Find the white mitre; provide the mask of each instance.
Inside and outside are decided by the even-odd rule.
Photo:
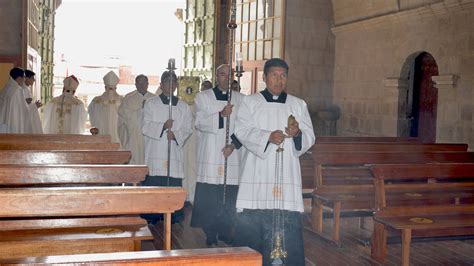
[[[73,75],[66,77],[63,82],[64,85],[64,89],[69,90],[73,90],[74,92],[77,88],[79,84],[79,82],[77,78]]]
[[[119,82],[120,79],[119,78],[114,72],[115,71],[109,71],[103,78],[104,84],[108,87],[116,87]]]

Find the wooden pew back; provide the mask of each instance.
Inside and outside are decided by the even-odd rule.
[[[91,264],[95,265],[99,264],[118,265],[165,265],[169,266],[176,265],[198,265],[221,266],[257,266],[262,265],[262,259],[259,253],[247,247],[235,247],[231,248],[194,249],[190,250],[156,251],[132,252],[128,252],[101,254],[86,254],[62,256],[56,256],[29,258],[14,260],[0,260],[1,265],[28,265],[32,264],[39,265],[55,265],[59,264],[64,265]]]
[[[49,151],[43,150],[0,150],[0,164],[123,164],[128,163],[131,157],[131,151],[105,150],[54,150]]]
[[[23,141],[31,142],[35,141],[40,142],[59,142],[82,143],[111,143],[111,135],[90,135],[68,134],[0,134],[0,142],[25,142]]]
[[[100,143],[78,142],[60,142],[56,141],[52,142],[48,141],[44,142],[37,141],[29,142],[28,141],[20,142],[0,141],[0,150],[117,150],[121,147],[119,143]]]

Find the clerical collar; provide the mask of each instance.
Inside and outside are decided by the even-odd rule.
[[[267,88],[265,90],[261,91],[262,96],[263,95],[267,102],[271,102],[284,103],[286,102],[287,94],[286,92],[282,92],[279,96],[275,96],[269,92]]]
[[[217,100],[220,101],[227,101],[228,99],[228,93],[227,91],[223,92],[217,87],[217,86],[213,88],[214,93]]]
[[[162,92],[159,96],[162,101],[163,104],[168,105],[169,103],[169,96],[165,96]],[[175,106],[176,106],[178,102],[178,98],[174,96],[172,96],[172,105]]]

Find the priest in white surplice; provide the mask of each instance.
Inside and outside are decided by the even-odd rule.
[[[119,82],[119,78],[112,70],[103,77],[105,88],[105,92],[101,95],[94,98],[88,107],[88,111],[92,127],[98,128],[99,132],[99,135],[110,135],[113,143],[120,143],[117,131],[118,111],[120,105],[123,97],[116,92],[117,86]]]
[[[172,107],[172,118],[169,117],[169,107],[170,97],[177,87],[178,83],[177,76],[172,72],[165,71],[161,76],[161,82],[160,86],[162,93],[158,96],[152,98],[146,101],[144,109],[144,115],[142,131],[144,136],[145,146],[145,162],[149,169],[149,173],[142,185],[147,186],[175,186],[182,187],[182,182],[184,177],[184,157],[183,148],[187,140],[192,133],[192,125],[193,119],[191,111],[187,103],[173,96],[171,101]],[[184,212],[181,210],[174,213],[172,217],[174,222],[180,222],[184,217]],[[160,215],[149,215],[142,216],[147,219],[149,223],[154,223],[161,218]],[[168,142],[171,141],[171,149],[169,161],[170,167],[169,177],[167,176],[168,164]]]
[[[315,138],[312,124],[307,107],[304,101],[285,92],[288,76],[288,65],[281,59],[275,58],[267,61],[264,66],[264,73],[263,77],[266,87],[264,91],[245,97],[239,110],[237,117],[235,134],[240,141],[248,150],[247,156],[243,163],[236,206],[237,210],[237,220],[235,246],[248,246],[260,252],[263,257],[263,265],[271,265],[270,254],[272,250],[273,222],[273,209],[283,210],[284,226],[284,241],[288,257],[283,260],[284,265],[305,265],[301,214],[303,210],[301,175],[299,157],[303,154],[314,144]],[[282,144],[284,150],[282,163],[281,183],[275,184],[277,148]],[[290,127],[288,119],[291,114],[296,120]],[[276,208],[276,203],[282,204]]]
[[[135,79],[135,85],[137,90],[129,93],[124,97],[118,111],[118,134],[122,148],[126,150],[130,150],[132,154],[129,164],[145,164],[144,155],[144,143],[142,130],[143,112],[143,108],[147,99],[156,96],[148,91],[148,77],[144,75],[138,75]]]
[[[79,85],[78,79],[73,75],[65,78],[63,84],[63,91],[62,95],[55,97],[49,102],[48,102],[44,108],[43,131],[46,134],[85,134],[85,124],[87,117],[87,113],[83,102],[76,97],[74,95]]]
[[[0,129],[2,133],[31,133],[31,123],[29,117],[29,112],[27,104],[23,95],[22,88],[25,78],[24,70],[20,68],[13,68],[10,72],[10,78],[7,84],[0,93]]]
[[[217,87],[201,92],[195,98],[196,116],[195,126],[198,132],[197,137],[197,179],[191,224],[192,227],[201,227],[206,235],[206,245],[211,246],[217,244],[218,239],[231,244],[232,236],[235,218],[235,200],[237,195],[240,164],[240,158],[237,152],[241,145],[237,138],[233,134],[236,115],[243,97],[239,92],[232,91],[231,104],[227,104],[229,83],[229,65],[221,65],[216,69]],[[225,156],[228,160],[227,168],[226,193],[225,207],[223,204],[224,182],[224,168]],[[226,119],[230,115],[229,133],[231,137],[230,144],[225,147],[226,127]]]
[[[26,100],[28,107],[31,124],[31,133],[36,134],[43,134],[43,131],[38,108],[42,107],[42,103],[38,100],[34,102],[31,94],[30,87],[34,84],[36,75],[33,71],[29,70],[25,70],[25,80],[24,85],[22,88],[23,94]]]

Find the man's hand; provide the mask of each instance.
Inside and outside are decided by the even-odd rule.
[[[223,117],[227,117],[231,115],[232,111],[233,105],[229,104],[227,104],[222,110],[220,113],[220,116]]]
[[[270,136],[268,141],[271,143],[278,145],[279,145],[284,141],[285,137],[285,136],[281,130],[275,130],[277,131],[273,131]]]
[[[175,136],[173,132],[170,130],[167,132],[167,139],[170,140],[175,140]]]
[[[26,101],[28,105],[32,102],[32,98],[26,98]]]
[[[285,132],[288,138],[291,138],[298,135],[300,132],[299,125],[296,121],[294,124],[285,128]]]
[[[173,121],[175,120],[169,119],[165,122],[164,127],[164,129],[171,129],[173,125]]]
[[[235,146],[233,144],[229,144],[225,146],[222,150],[224,157],[227,158],[230,156],[235,148]]]
[[[40,100],[37,100],[35,103],[36,107],[39,108],[43,106],[43,105]]]

